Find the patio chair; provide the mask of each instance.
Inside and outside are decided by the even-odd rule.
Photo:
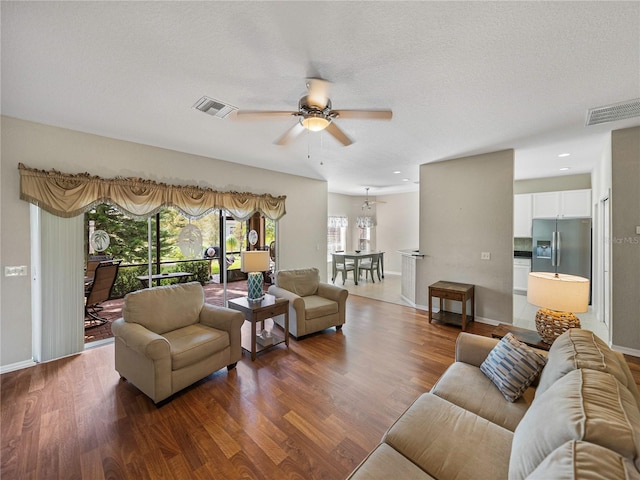
[[[99,326],[105,324],[108,320],[100,316],[96,313],[101,309],[99,303],[109,300],[117,277],[120,261],[106,261],[98,264],[95,270],[93,281],[87,287],[85,291],[85,328],[90,328]]]

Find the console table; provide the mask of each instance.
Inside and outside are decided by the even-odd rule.
[[[446,323],[452,323],[457,325],[461,325],[462,331],[466,331],[466,326],[469,321],[473,321],[475,314],[475,310],[474,285],[447,281],[438,281],[428,287],[428,302],[429,324],[433,319]],[[459,314],[443,310],[443,300],[461,301],[463,313]],[[432,297],[439,297],[439,313],[433,313],[432,307]],[[470,315],[467,315],[467,301],[470,300],[471,304]]]

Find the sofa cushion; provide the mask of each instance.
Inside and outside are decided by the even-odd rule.
[[[582,440],[600,445],[612,450],[634,462],[637,469],[640,464],[639,452],[640,440],[640,411],[631,393],[617,381],[613,375],[595,370],[582,369],[571,371],[551,385],[548,390],[541,395],[537,396],[514,433],[509,472],[509,479],[522,479],[533,472],[546,456],[566,442],[573,440]]]
[[[230,345],[228,332],[216,329],[200,324],[194,324],[168,332],[163,335],[170,342],[170,351],[172,363],[172,370],[178,370],[193,364],[212,355],[225,349]]]
[[[508,402],[490,379],[476,366],[461,362],[456,362],[450,365],[431,390],[432,393],[442,398],[505,428],[513,432],[532,403],[535,393],[534,389],[530,388],[526,390],[524,394],[514,402]]]
[[[639,398],[636,385],[627,373],[628,367],[621,356],[612,350],[600,339],[590,331],[579,329],[569,329],[557,338],[552,345],[549,352],[548,361],[541,375],[536,395],[541,395],[555,382],[570,371],[583,368],[602,371],[613,375],[626,387],[630,390],[638,402]]]
[[[507,333],[490,352],[480,367],[481,371],[495,384],[502,394],[509,402],[513,402],[519,398],[539,374],[546,362],[546,358],[516,339],[511,333]]]
[[[545,458],[542,462],[526,479],[531,480],[568,479],[575,480],[640,480],[640,474],[629,460],[610,450],[601,446],[581,441],[569,441],[558,448]]]
[[[305,319],[310,320],[329,315],[338,313],[338,302],[315,295],[311,295],[303,298],[305,309]]]
[[[440,480],[448,480],[470,478],[477,480],[488,479],[507,478],[513,433],[433,394],[427,393],[420,396],[386,433],[382,440],[430,475]]]
[[[202,286],[197,282],[190,283],[162,286],[133,292],[126,295],[123,310],[123,317],[126,322],[139,324],[155,333],[160,334],[199,322],[199,314],[204,303],[204,292]]]
[[[429,475],[387,444],[382,443],[375,449],[368,456],[352,473],[346,480],[388,480],[393,478],[419,480],[436,480]]]
[[[319,270],[316,268],[310,268],[306,269],[281,270],[276,273],[276,285],[300,296],[304,297],[316,294],[320,281]]]

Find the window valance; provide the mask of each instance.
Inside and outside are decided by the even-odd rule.
[[[357,227],[362,228],[371,228],[376,226],[376,222],[375,217],[364,216],[360,216],[356,218],[356,223]]]
[[[54,215],[67,218],[74,217],[88,211],[100,203],[107,203],[113,205],[124,213],[136,219],[144,219],[159,212],[162,208],[173,207],[189,218],[199,218],[216,209],[224,209],[237,220],[244,221],[251,217],[254,213],[259,212],[270,219],[277,220],[285,214],[285,196],[274,197],[268,194],[259,195],[251,193],[225,192],[194,186],[176,186],[139,178],[118,178],[106,179],[86,173],[76,174],[67,174],[53,170],[47,171],[28,168],[20,162],[18,167],[20,174],[20,198],[37,206]]]
[[[332,228],[341,227],[348,227],[348,217],[344,216],[329,216],[328,219],[328,227],[334,227]]]

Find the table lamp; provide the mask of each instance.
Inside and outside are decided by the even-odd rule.
[[[256,302],[260,301],[264,298],[263,285],[263,272],[269,270],[270,264],[269,251],[261,251],[255,250],[253,251],[245,251],[241,252],[241,272],[248,272],[248,294],[247,299],[251,302]]]
[[[541,307],[536,314],[536,329],[545,343],[551,344],[561,334],[570,328],[580,328],[580,320],[574,313],[588,312],[589,288],[589,279],[578,276],[548,272],[531,272],[528,277],[527,300],[534,305]]]

